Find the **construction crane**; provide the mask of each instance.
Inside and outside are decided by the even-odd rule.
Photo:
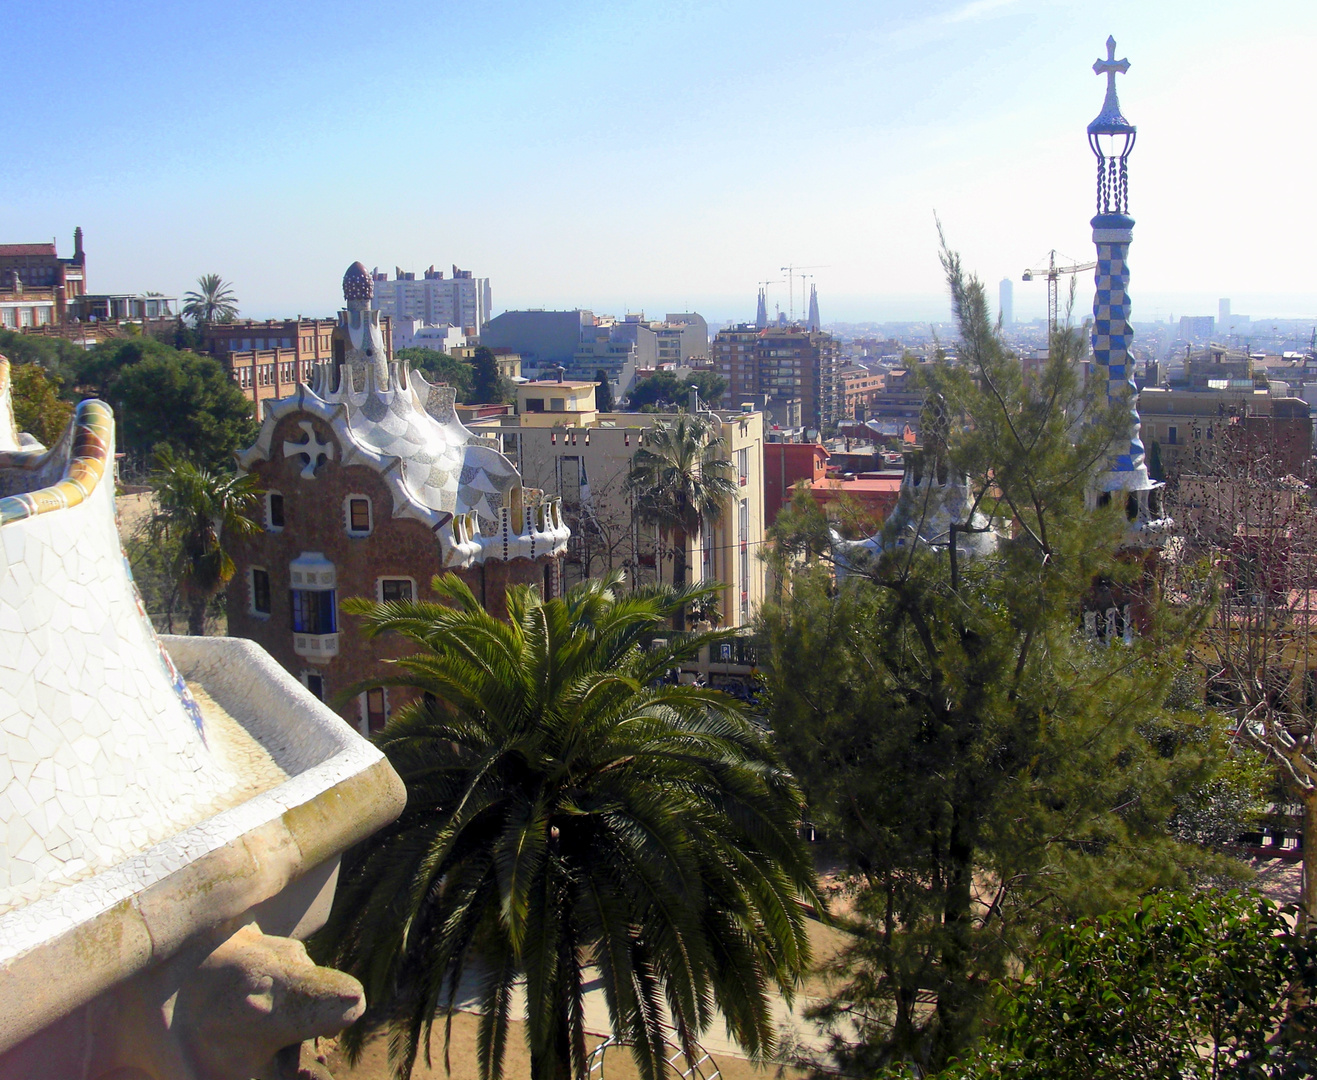
[[[808,313],[809,309],[807,288],[809,282],[815,279],[816,275],[808,274],[799,274],[802,282],[802,320],[808,321]]]
[[[790,301],[789,306],[789,321],[794,323],[794,277],[797,271],[802,270],[824,268],[828,268],[829,264],[819,264],[808,266],[797,266],[791,265],[780,267],[780,271],[788,272],[788,280]]]
[[[1048,289],[1048,308],[1049,350],[1058,325],[1058,280],[1061,275],[1071,275],[1094,269],[1097,264],[1092,262],[1067,266],[1057,266],[1056,261],[1057,252],[1053,249],[1049,254],[1049,264],[1045,267],[1024,270],[1022,280],[1026,282],[1032,281],[1036,275],[1046,277]]]

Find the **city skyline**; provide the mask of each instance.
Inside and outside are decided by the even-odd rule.
[[[1137,222],[1135,322],[1214,313],[1219,297],[1259,319],[1317,314],[1317,271],[1290,238],[1312,233],[1317,213],[1302,188],[1315,156],[1288,118],[1302,99],[1305,56],[1317,42],[1317,12],[1283,1],[1248,15],[1185,3],[1088,5],[1040,0],[977,0],[924,6],[831,4],[808,15],[789,5],[490,5],[480,10],[401,3],[363,22],[356,7],[330,2],[309,19],[302,8],[235,3],[219,15],[137,4],[105,19],[103,7],[74,3],[72,21],[35,11],[15,32],[10,167],[0,181],[0,238],[10,243],[56,239],[63,255],[75,225],[84,226],[93,290],[184,292],[204,272],[233,281],[245,316],[330,312],[343,268],[356,259],[391,270],[457,263],[492,281],[494,312],[521,307],[702,311],[712,322],[753,318],[756,289],[788,264],[812,266],[825,323],[947,318],[933,213],[995,302],[998,279],[1014,278],[1017,319],[1042,315],[1043,285],[1018,281],[1051,250],[1084,261],[1094,180],[1082,124],[1099,110],[1103,83],[1089,70],[1109,32],[1131,62],[1121,99],[1142,137],[1130,208]],[[44,36],[66,39],[59,93],[52,93]],[[768,304],[788,308],[785,283],[768,285]],[[93,115],[96,138],[74,137]],[[1087,309],[1085,275],[1075,309]]]

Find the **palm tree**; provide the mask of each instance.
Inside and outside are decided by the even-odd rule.
[[[671,539],[673,556],[673,583],[678,589],[686,585],[688,541],[704,524],[716,521],[740,488],[732,476],[732,465],[723,452],[724,442],[714,423],[701,416],[681,413],[673,423],[659,422],[645,434],[645,446],[636,452],[627,485],[635,497],[635,512],[639,519],[655,525]],[[674,625],[684,629],[684,610],[674,612]]]
[[[508,622],[489,616],[462,580],[451,574],[433,580],[439,603],[347,601],[367,636],[401,633],[424,651],[397,661],[398,675],[369,684],[408,687],[418,696],[398,710],[376,741],[408,786],[407,808],[397,822],[364,841],[345,858],[331,917],[312,946],[318,959],[354,974],[365,984],[370,1010],[344,1037],[349,1054],[359,1054],[369,1029],[387,1022],[395,1075],[406,1080],[437,1016],[450,1017],[461,992],[479,998],[478,1059],[482,1080],[501,1077],[514,985],[523,979],[532,1080],[583,1080],[587,1066],[584,997],[587,978],[599,978],[615,1034],[632,1046],[643,1080],[656,1080],[663,1066],[665,1024],[688,1052],[720,1009],[734,1038],[757,1060],[772,1051],[775,1038],[768,997],[775,990],[789,996],[808,964],[809,946],[799,899],[816,897],[811,861],[795,830],[802,804],[799,788],[734,700],[718,691],[664,682],[666,672],[724,634],[678,635],[653,641],[673,610],[708,591],[657,586],[622,594],[620,573],[578,585],[562,598],[543,601],[532,586],[507,590]]]
[[[158,506],[151,528],[153,542],[177,544],[174,571],[178,586],[188,604],[188,634],[204,635],[208,602],[226,586],[236,572],[233,559],[224,545],[227,537],[253,535],[261,526],[249,516],[257,511],[261,494],[256,476],[212,472],[165,451],[157,455],[157,469],[151,480]]]
[[[216,273],[202,275],[197,281],[198,290],[185,293],[182,314],[193,321],[194,328],[203,328],[217,322],[232,322],[238,314],[238,299],[232,289],[231,283],[226,282]]]

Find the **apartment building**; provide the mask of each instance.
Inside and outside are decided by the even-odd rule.
[[[222,363],[232,379],[256,407],[258,420],[262,417],[264,404],[289,396],[299,383],[308,383],[315,364],[334,359],[334,332],[339,323],[332,319],[298,319],[257,321],[245,320],[212,325],[208,330],[207,349]],[[393,358],[391,322],[385,317],[381,322],[387,362]]]
[[[834,425],[843,417],[838,376],[839,350],[835,339],[827,332],[807,330],[795,325],[758,329],[752,324],[739,324],[720,331],[715,337],[712,349],[715,370],[729,381],[728,401],[736,402],[749,395],[766,394],[775,399],[799,398],[804,425],[815,430]]]
[[[1167,478],[1206,471],[1221,471],[1224,456],[1268,454],[1274,474],[1310,475],[1313,446],[1310,407],[1304,399],[1275,394],[1246,382],[1239,389],[1199,390],[1145,387],[1139,395],[1138,408],[1142,423],[1142,437],[1151,454],[1154,447]]]
[[[639,370],[656,368],[663,364],[681,365],[709,358],[708,322],[696,312],[666,314],[664,321],[646,320],[643,312],[629,313],[622,319],[581,309],[567,311],[507,311],[492,319],[482,330],[480,338],[483,345],[511,350],[521,355],[527,369],[547,373],[560,366],[572,378],[593,379],[598,371],[604,371],[619,393],[628,392]]]
[[[671,580],[673,560],[656,528],[635,519],[633,499],[626,486],[635,455],[646,445],[647,431],[659,422],[673,423],[678,414],[598,413],[593,410],[593,384],[550,383],[545,412],[536,414],[536,426],[522,425],[520,416],[470,423],[471,431],[496,439],[498,448],[517,468],[525,484],[561,498],[565,520],[572,532],[563,569],[565,586],[621,568],[637,580]],[[739,493],[716,519],[687,539],[686,563],[690,580],[723,582],[717,605],[724,626],[747,626],[764,597],[765,576],[760,554],[764,541],[764,438],[762,413],[725,411],[712,414],[720,425],[726,459],[731,462]],[[551,393],[553,386],[572,386],[578,411],[568,410],[568,394],[559,395],[560,408]],[[533,400],[541,391],[522,386],[518,395]]]
[[[418,280],[415,273],[395,268],[395,277],[390,281],[387,272],[372,271],[375,308],[391,318],[411,317],[432,326],[446,323],[460,330],[468,336],[475,336],[491,315],[492,297],[489,278],[476,278],[471,271],[452,266],[451,277],[431,265]]]
[[[883,374],[859,364],[845,364],[839,368],[838,377],[839,391],[842,404],[839,420],[854,420],[862,422],[869,418],[873,404],[884,388],[885,380]]]

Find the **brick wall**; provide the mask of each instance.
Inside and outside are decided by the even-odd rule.
[[[255,640],[297,677],[310,670],[323,676],[326,699],[352,723],[359,723],[359,707],[355,700],[339,705],[334,697],[352,684],[385,674],[384,660],[415,651],[409,643],[393,636],[367,640],[358,633],[358,619],[342,611],[345,598],[361,596],[378,600],[377,580],[382,577],[413,578],[418,599],[432,598],[431,579],[444,572],[438,540],[427,526],[411,518],[393,518],[393,499],[382,477],[367,465],[341,466],[342,448],[326,423],[301,412],[281,418],[275,427],[271,460],[254,464],[251,471],[260,478],[262,488],[284,496],[284,527],[233,542],[237,571],[228,591],[228,622],[230,634]],[[304,552],[321,552],[337,570],[339,653],[326,662],[298,656],[294,650],[289,563]],[[493,562],[457,572],[494,615],[505,616],[504,591],[509,583],[546,585],[546,565],[556,589],[556,559]],[[284,440],[300,443],[306,439],[300,422],[311,422],[317,441],[333,445],[333,459],[321,465],[313,479],[302,479],[302,458],[283,456]],[[366,537],[348,535],[346,503],[349,496],[365,496],[371,500],[372,530]],[[270,576],[270,616],[251,613],[250,571],[254,566],[266,569]],[[390,691],[390,706],[400,704],[406,695]]]

